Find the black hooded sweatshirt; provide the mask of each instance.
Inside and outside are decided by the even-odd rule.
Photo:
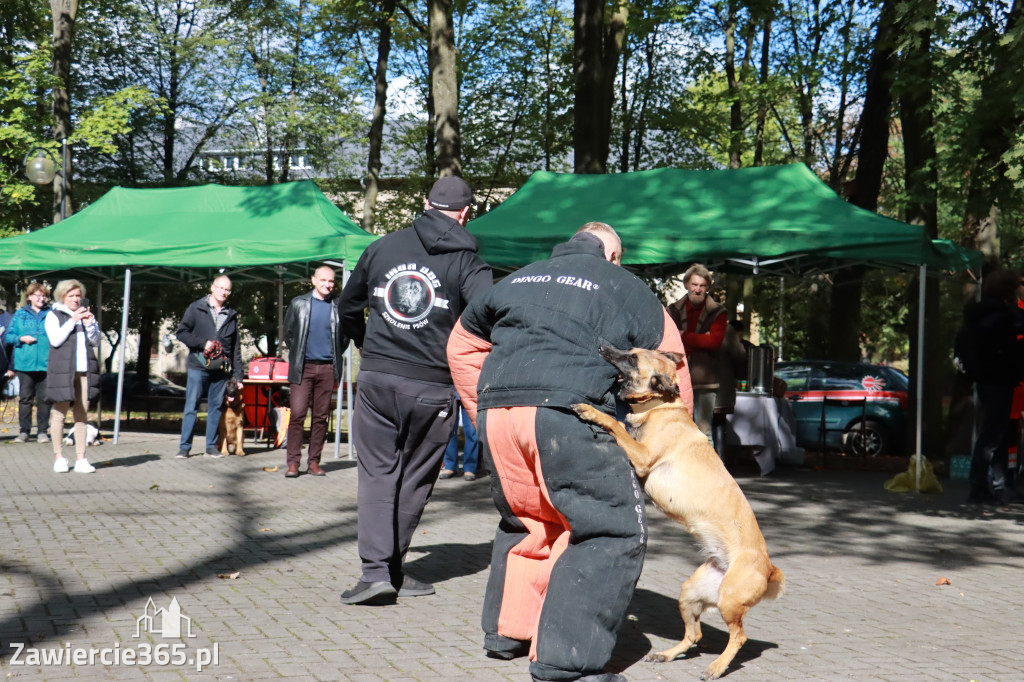
[[[463,309],[471,299],[491,286],[494,279],[490,267],[478,256],[476,241],[459,222],[432,208],[413,222],[412,226],[381,237],[364,251],[343,290],[338,304],[343,332],[362,350],[361,369],[438,383],[452,384],[446,353],[448,338]],[[364,320],[364,311],[368,307],[370,315]]]

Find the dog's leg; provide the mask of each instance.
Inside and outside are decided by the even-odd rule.
[[[646,660],[656,662],[664,662],[673,660],[698,643],[703,638],[699,619],[705,609],[716,605],[723,573],[712,560],[708,560],[696,570],[693,574],[682,586],[679,598],[679,609],[685,625],[684,638],[675,646],[667,650],[649,655]]]
[[[718,606],[723,619],[729,628],[730,636],[726,649],[703,673],[702,679],[716,679],[725,673],[732,660],[747,640],[743,624],[746,613],[764,597],[768,587],[768,573],[771,569],[766,557],[759,554],[752,556],[749,553],[736,559],[724,576],[719,592]]]
[[[226,415],[222,414],[220,423],[218,429],[218,449],[222,455],[229,455],[227,432]]]
[[[608,432],[625,451],[636,472],[637,477],[643,478],[648,475],[653,459],[652,455],[647,447],[630,436],[621,423],[610,416],[598,410],[591,405],[582,403],[574,404],[572,408],[581,419],[599,426]]]
[[[241,416],[240,416],[237,422],[236,431],[235,454],[241,456],[245,456],[245,452],[243,448],[244,436],[244,422]]]

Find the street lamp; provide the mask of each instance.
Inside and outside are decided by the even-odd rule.
[[[49,150],[42,147],[34,147],[26,156],[24,165],[26,178],[32,183],[38,185],[46,185],[52,182],[56,176],[60,175],[60,220],[64,220],[66,216],[67,181],[66,170],[69,166],[67,139],[62,139],[62,156],[61,169],[58,170],[57,161],[53,153]]]

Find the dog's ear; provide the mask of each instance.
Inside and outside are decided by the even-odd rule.
[[[674,379],[660,373],[652,376],[651,383],[651,390],[657,393],[677,396],[681,395]]]
[[[671,351],[660,351],[661,353],[673,362],[676,366],[680,365],[684,362],[685,358],[684,354]]]

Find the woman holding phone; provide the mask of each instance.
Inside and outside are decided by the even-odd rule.
[[[87,306],[82,306],[86,288],[78,280],[70,279],[59,282],[54,290],[54,303],[45,321],[46,332],[51,346],[48,369],[47,396],[52,402],[50,429],[55,456],[54,471],[60,474],[69,471],[69,464],[62,451],[63,429],[67,413],[73,404],[75,450],[77,459],[74,467],[75,473],[91,473],[96,470],[85,457],[88,402],[99,395],[99,379],[98,362],[95,351],[100,339],[100,332],[95,318]]]

